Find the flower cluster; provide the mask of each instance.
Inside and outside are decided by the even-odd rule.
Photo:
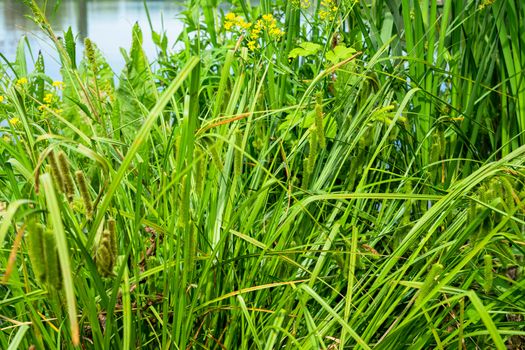
[[[257,20],[251,31],[250,36],[250,40],[247,45],[249,49],[253,51],[260,46],[258,44],[259,39],[261,38],[264,32],[266,32],[270,40],[279,40],[285,33],[277,26],[277,21],[272,14],[264,14],[261,19]]]
[[[326,20],[333,21],[335,18],[336,14],[338,10],[338,7],[335,0],[323,0],[320,5],[324,8],[319,11],[319,16],[321,20]]]
[[[311,5],[311,4],[310,0],[292,0],[291,3],[295,8],[308,9]]]
[[[62,111],[63,110],[57,108],[53,109],[53,107],[57,105],[59,101],[59,96],[53,93],[46,93],[43,98],[43,104],[41,104],[38,108],[39,110],[43,112],[47,109],[51,109],[56,113],[61,113]],[[64,87],[64,83],[60,81],[55,81],[51,84],[57,91],[63,89]]]
[[[257,34],[252,30],[252,38],[258,38],[258,35],[260,35],[261,30],[266,30],[268,34],[271,39],[279,39],[285,34],[282,30],[278,28],[277,24],[277,20],[274,18],[272,14],[266,14],[262,16],[262,20],[258,20],[255,26],[254,30],[259,29]]]
[[[48,105],[52,104],[52,103],[54,99],[54,95],[51,93],[46,93],[43,99],[44,103]]]
[[[479,5],[478,9],[481,10],[485,9],[487,7],[492,6],[490,5],[494,4],[495,0],[483,0],[483,2]]]
[[[10,121],[8,121],[11,126],[15,127],[20,123],[20,119],[18,117],[14,117],[10,119],[8,120]]]
[[[236,32],[245,35],[247,42],[246,46],[252,51],[254,51],[260,47],[259,41],[266,32],[268,38],[272,40],[279,40],[284,35],[284,31],[279,28],[277,20],[272,14],[265,14],[253,24],[245,21],[241,16],[236,15],[233,13],[228,13],[225,18],[224,28],[228,31]]]
[[[17,79],[15,83],[18,86],[22,86],[27,84],[28,83],[28,79],[26,77],[22,77],[22,78]]]
[[[52,86],[59,90],[63,90],[64,86],[64,83],[61,81],[53,81]]]
[[[237,15],[234,13],[228,13],[225,17],[226,21],[225,19],[224,27],[227,31],[231,31],[242,32],[247,30],[251,27],[251,23],[245,21],[242,17]]]

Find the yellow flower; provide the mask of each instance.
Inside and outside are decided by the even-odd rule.
[[[273,15],[271,14],[265,14],[262,16],[263,20],[264,20],[268,22],[272,21],[273,19]]]
[[[285,33],[280,29],[278,27],[279,22],[276,20],[272,14],[266,14],[262,16],[262,19],[257,20],[249,32],[249,36],[252,41],[255,41],[260,38],[263,31],[267,33],[270,38],[275,39],[280,39]],[[248,43],[248,47],[252,50],[255,48],[254,43]]]
[[[257,20],[255,27],[257,29],[261,30],[264,26],[264,25],[263,21],[259,19],[260,20]]]
[[[249,49],[249,50],[253,51],[257,48],[257,44],[255,40],[254,40],[247,42],[247,45]]]
[[[321,6],[325,8],[319,11],[319,17],[323,20],[327,19],[331,21],[335,19],[335,16],[338,10],[338,6],[334,0],[325,0],[321,1]]]
[[[16,85],[24,85],[28,83],[28,82],[27,78],[23,77],[21,78],[16,81]]]
[[[1,104],[4,100],[4,98],[1,94],[0,96],[0,102]]]
[[[269,35],[273,37],[277,37],[277,38],[281,36],[283,33],[280,29],[276,28],[272,28],[269,32]]]
[[[64,83],[61,81],[53,81],[52,86],[58,88],[56,89],[62,90],[64,87]]]
[[[292,5],[297,8],[299,8],[306,9],[310,7],[310,0],[291,0]]]
[[[46,104],[50,104],[54,101],[53,100],[54,95],[50,93],[48,93],[44,96],[43,100]]]
[[[478,10],[482,10],[491,5],[496,1],[494,0],[485,0],[478,6]]]
[[[39,107],[38,105],[38,110],[43,111],[45,110],[46,106],[44,105],[40,105]]]
[[[249,29],[250,28],[252,24],[248,22],[244,21],[244,19],[240,18],[238,22],[238,24],[241,28],[245,29]]]
[[[15,126],[19,124],[20,123],[20,119],[16,117],[9,119],[9,121],[8,121],[11,126]]]
[[[227,31],[231,30],[232,26],[233,28],[234,23],[229,21],[227,21],[224,23],[224,27]]]
[[[253,25],[250,23],[245,21],[241,16],[237,16],[233,13],[228,13],[225,17],[224,28],[228,31],[238,31],[247,30]]]

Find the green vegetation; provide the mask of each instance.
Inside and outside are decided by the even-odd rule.
[[[3,63],[0,89],[1,138],[0,143],[0,274],[0,349],[69,349],[78,345],[85,349],[449,349],[521,349],[525,343],[524,213],[525,207],[525,84],[522,71],[525,59],[525,6],[521,0],[326,0],[262,1],[256,6],[244,0],[221,4],[216,0],[190,1],[181,16],[186,28],[176,42],[157,31],[152,35],[159,51],[155,61],[149,63],[142,48],[142,31],[136,24],[130,49],[125,52],[126,67],[115,75],[93,42],[86,38],[82,49],[71,30],[55,35],[37,3],[25,0],[38,24],[55,45],[61,61],[62,82],[46,77],[43,57],[39,55],[33,71],[28,71],[23,41],[15,61]]]

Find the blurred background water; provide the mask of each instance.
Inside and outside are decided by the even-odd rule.
[[[150,59],[155,58],[155,47],[151,39],[151,32],[144,4],[146,3],[154,30],[158,32],[166,31],[171,46],[183,29],[183,23],[176,18],[183,8],[181,4],[171,0],[61,0],[59,6],[54,7],[55,1],[48,1],[48,7],[46,13],[54,29],[59,37],[70,25],[77,38],[77,57],[81,56],[82,45],[84,38],[88,37],[97,44],[109,63],[117,74],[124,67],[124,61],[119,48],[129,49],[131,45],[131,28],[137,21],[143,30],[144,50]],[[46,73],[57,80],[60,76],[58,58],[52,46],[32,20],[28,18],[29,12],[22,0],[0,0],[0,51],[10,62],[15,59],[18,42],[22,36],[26,35],[31,47],[31,52],[35,58],[39,50],[44,54]],[[26,49],[28,56],[28,67],[33,65],[31,57]]]

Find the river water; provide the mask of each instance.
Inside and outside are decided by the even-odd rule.
[[[144,50],[150,59],[154,59],[156,49],[151,39],[151,33],[144,2],[148,8],[153,28],[156,32],[166,31],[171,47],[176,37],[183,31],[183,24],[177,17],[183,8],[181,4],[171,0],[61,0],[59,6],[54,7],[55,1],[49,0],[46,13],[54,29],[59,37],[70,25],[77,38],[77,48],[82,48],[83,38],[88,37],[95,42],[106,58],[111,67],[118,73],[124,65],[124,60],[119,48],[128,50],[131,46],[131,29],[135,22],[139,23],[143,31],[144,43]],[[54,78],[59,78],[59,66],[57,56],[49,42],[31,19],[27,18],[29,12],[21,0],[0,0],[0,53],[10,61],[14,60],[18,43],[23,34],[27,37],[31,50],[27,49],[29,68],[33,65],[30,53],[35,57],[40,49],[44,55],[47,74]],[[81,56],[78,51],[77,57]]]

